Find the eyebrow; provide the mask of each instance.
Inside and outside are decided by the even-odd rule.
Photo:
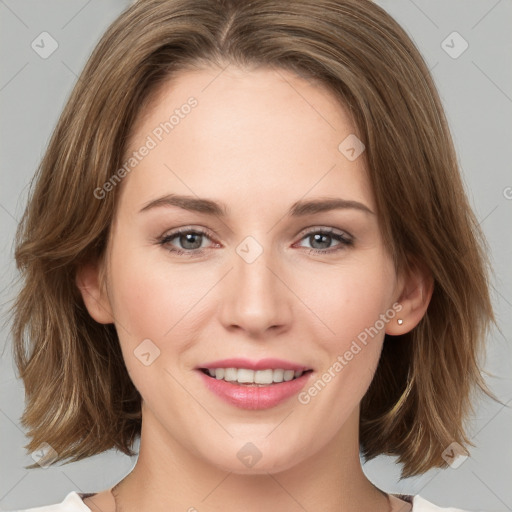
[[[150,201],[144,205],[140,212],[144,212],[159,207],[164,207],[175,206],[186,210],[209,215],[221,217],[227,217],[229,210],[225,204],[208,199],[185,195],[169,194]],[[298,201],[293,204],[288,212],[288,216],[297,217],[309,215],[339,209],[354,209],[374,215],[374,212],[367,206],[361,202],[339,198],[316,198],[318,199],[303,201]]]

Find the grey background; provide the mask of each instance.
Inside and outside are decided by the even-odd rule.
[[[500,329],[490,335],[486,370],[494,376],[486,378],[490,387],[504,403],[512,404],[511,367],[512,357],[512,278],[511,274],[512,240],[510,229],[512,218],[512,67],[512,0],[379,0],[379,4],[392,14],[411,36],[431,68],[447,113],[468,193],[489,242],[495,273],[493,299]],[[14,232],[25,205],[28,184],[44,151],[61,110],[89,54],[108,25],[129,3],[125,0],[0,0],[0,104],[2,116],[0,127],[0,300],[2,320],[15,294],[11,281],[15,273],[12,250]],[[365,471],[376,485],[389,492],[419,494],[441,506],[453,506],[469,510],[501,511],[512,510],[512,410],[485,399],[476,404],[471,424],[471,437],[476,446],[467,460],[457,469],[432,470],[424,475],[398,482],[399,469],[390,457],[380,457],[364,466]],[[8,326],[1,331],[2,345],[0,379],[0,506],[4,509],[24,508],[59,502],[70,491],[95,492],[111,486],[129,472],[136,460],[112,451],[77,463],[43,469],[26,470],[22,467],[34,462],[22,447],[27,441],[18,421],[24,405],[23,385],[14,375]],[[30,45],[43,31],[50,33],[60,46],[49,58],[43,60]],[[470,44],[457,59],[448,55],[441,44],[455,30]],[[457,40],[452,46],[459,48]]]

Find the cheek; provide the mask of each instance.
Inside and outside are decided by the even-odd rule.
[[[161,253],[143,247],[124,250],[113,251],[111,270],[113,294],[113,307],[116,321],[125,326],[133,340],[154,337],[156,341],[161,341],[175,328],[181,327],[186,321],[186,317],[208,287],[208,283],[194,272],[191,265],[186,268],[178,268],[165,260]]]
[[[112,250],[110,271],[111,287],[111,300],[118,334],[126,368],[134,384],[145,400],[151,402],[154,398],[156,390],[168,389],[174,385],[172,377],[163,370],[167,369],[174,374],[173,367],[177,360],[176,354],[182,352],[193,337],[185,333],[191,317],[187,315],[198,301],[200,283],[191,283],[189,275],[175,270],[171,273],[170,266],[151,258],[151,252],[148,248],[124,247],[120,244]],[[173,393],[176,397],[181,396],[177,388]]]
[[[219,279],[215,272],[199,272],[194,264],[177,266],[168,260],[162,252],[142,247],[128,247],[128,244],[122,244],[123,236],[118,236],[119,244],[113,248],[110,268],[111,284],[111,300],[118,334],[126,366],[135,383],[142,393],[146,383],[162,377],[161,372],[147,372],[148,368],[159,369],[176,367],[184,362],[179,356],[200,338],[208,318],[206,310],[209,306],[212,294],[208,295],[208,291],[213,287]],[[150,367],[145,367],[137,356],[146,345],[158,355]],[[144,381],[139,383],[141,372],[144,376]],[[131,239],[125,235],[124,240]],[[154,376],[148,380],[148,375]]]
[[[315,278],[302,279],[299,293],[312,312],[323,326],[323,335],[318,339],[323,339],[327,346],[341,350],[362,332],[366,329],[374,326],[380,315],[386,312],[392,298],[394,275],[391,265],[385,258],[372,258],[372,261],[365,261],[360,264],[352,264],[335,268],[330,267],[316,273]],[[382,330],[380,322],[377,326]]]
[[[333,272],[332,267],[325,275],[321,273],[316,275],[316,279],[310,280],[308,286],[303,287],[301,293],[308,299],[307,304],[321,321],[313,333],[319,352],[324,355],[319,362],[321,367],[319,377],[321,381],[311,393],[315,396],[321,389],[324,396],[323,403],[356,404],[362,397],[370,383],[380,356],[386,323],[394,318],[394,311],[390,309],[394,284],[394,272],[391,262],[384,257],[359,265],[348,265]],[[324,392],[324,387],[330,389]]]

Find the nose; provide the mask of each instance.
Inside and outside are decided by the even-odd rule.
[[[265,250],[253,261],[242,253],[234,252],[233,259],[233,269],[223,281],[224,285],[220,314],[221,321],[227,330],[240,330],[252,337],[260,337],[272,332],[277,333],[287,330],[291,324],[292,316],[292,299],[293,295],[287,287],[287,278],[278,259],[269,250]]]

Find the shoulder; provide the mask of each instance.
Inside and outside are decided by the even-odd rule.
[[[77,493],[77,492],[73,491],[68,493],[62,502],[55,504],[21,510],[11,511],[14,512],[91,512],[89,508],[85,505],[82,499],[82,495]],[[83,495],[84,497],[88,495]]]
[[[430,502],[423,498],[419,495],[412,496],[412,503],[413,505],[412,512],[470,512],[458,508],[448,507],[440,507]]]

